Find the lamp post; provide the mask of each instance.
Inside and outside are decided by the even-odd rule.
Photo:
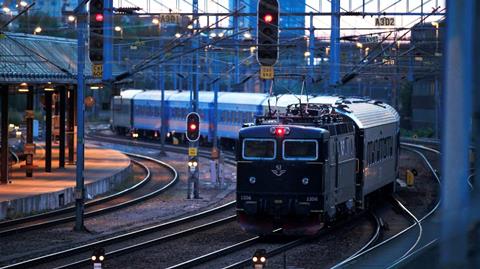
[[[123,31],[122,27],[118,26],[115,26],[114,31],[115,29],[115,31],[120,33],[121,39],[123,39]]]
[[[36,35],[42,32],[43,29],[39,26],[37,26],[34,30],[33,34]]]

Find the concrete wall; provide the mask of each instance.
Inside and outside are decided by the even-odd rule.
[[[68,204],[75,202],[75,187],[71,187],[60,191],[41,194],[17,199],[9,201],[4,201],[0,203],[0,220],[7,218],[11,218],[20,215],[28,215],[32,213],[56,209]],[[86,193],[86,198],[93,198],[99,195],[107,192],[111,190],[116,186],[129,178],[132,173],[132,163],[121,171],[109,177],[95,181],[85,185]]]

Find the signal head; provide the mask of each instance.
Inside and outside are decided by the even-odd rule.
[[[95,20],[98,22],[103,22],[104,18],[103,14],[99,13],[95,14]]]
[[[198,140],[200,136],[200,117],[198,113],[192,112],[187,115],[186,121],[187,125],[186,135],[187,139],[191,142],[194,142]]]
[[[279,51],[278,47],[279,39],[279,7],[278,0],[259,0],[258,4],[257,41],[258,48],[257,53],[257,59],[261,66],[273,66],[278,60],[278,55]]]

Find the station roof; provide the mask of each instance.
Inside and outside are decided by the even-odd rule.
[[[34,84],[50,82],[55,83],[76,83],[77,61],[77,41],[73,39],[15,33],[5,33],[4,37],[0,39],[0,83],[20,83],[25,82]],[[86,53],[85,75],[88,82],[95,82],[92,77],[91,64]],[[119,72],[118,68],[114,67],[114,74]]]

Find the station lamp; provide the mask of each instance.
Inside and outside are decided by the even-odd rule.
[[[89,35],[89,57],[92,62],[99,64],[103,62],[103,40],[104,18],[103,12],[104,10],[104,5],[103,0],[91,0],[89,3],[89,20],[90,24]]]
[[[155,17],[155,18],[152,19],[152,24],[157,25],[161,24],[160,23],[160,20],[159,19]]]
[[[261,0],[258,2],[257,35],[257,42],[258,47],[257,54],[257,59],[261,66],[273,66],[278,60],[279,48],[278,50],[279,40],[279,5],[277,0]]]
[[[42,32],[42,28],[39,26],[37,26],[34,30],[34,35],[35,35]]]
[[[67,20],[71,23],[73,23],[76,19],[77,18],[73,15],[69,15],[67,18]]]
[[[44,91],[49,92],[53,92],[55,90],[51,82],[49,82],[45,85],[44,90]]]
[[[26,93],[29,92],[28,84],[24,82],[20,84],[18,88],[18,92],[22,93]]]
[[[187,127],[186,135],[187,139],[191,142],[194,142],[198,140],[200,136],[200,118],[199,114],[195,112],[192,112],[187,115],[186,119]]]

